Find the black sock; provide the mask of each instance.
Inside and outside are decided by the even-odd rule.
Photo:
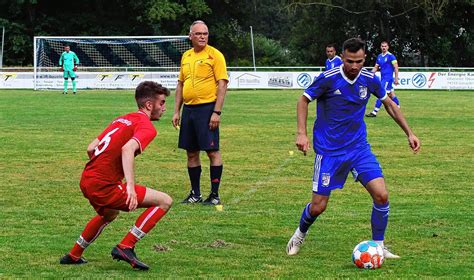
[[[211,186],[211,190],[212,194],[218,196],[218,190],[220,185],[222,173],[223,171],[223,165],[219,165],[221,166],[210,166],[210,172]]]
[[[198,166],[194,167],[188,167],[188,172],[191,184],[192,190],[195,196],[199,196],[201,195],[200,190],[200,180],[201,170],[201,166]]]

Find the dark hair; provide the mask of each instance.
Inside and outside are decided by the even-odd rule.
[[[388,45],[389,47],[389,45],[388,41],[384,40],[379,44],[382,45],[384,43]]]
[[[350,38],[343,43],[343,52],[347,50],[348,51],[352,53],[354,53],[362,49],[365,53],[365,45],[366,47],[365,41],[359,38]]]
[[[336,47],[335,43],[331,43],[327,45],[326,48],[332,48],[336,49]]]
[[[146,101],[150,100],[154,100],[156,95],[162,95],[169,96],[170,94],[170,90],[165,87],[164,87],[160,84],[153,81],[142,81],[137,87],[135,91],[135,97],[137,104],[139,108],[143,108],[145,105]]]
[[[70,45],[69,44],[66,44],[62,47],[66,48],[64,47],[70,47]]]

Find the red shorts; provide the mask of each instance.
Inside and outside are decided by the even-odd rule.
[[[128,212],[129,208],[126,202],[127,198],[126,183],[118,182],[114,184],[107,184],[103,182],[95,180],[82,178],[80,185],[83,194],[89,201],[99,215],[104,215],[104,210],[111,209],[119,210]],[[142,203],[145,197],[146,191],[146,187],[139,185],[135,185],[135,191],[137,195],[138,206]]]

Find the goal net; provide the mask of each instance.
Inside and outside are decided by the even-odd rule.
[[[150,37],[142,36],[137,37],[34,37],[34,85],[35,89],[47,88],[54,88],[53,83],[44,82],[45,79],[50,79],[59,75],[60,81],[63,74],[59,72],[59,60],[65,45],[69,45],[72,51],[76,53],[80,61],[80,65],[79,71],[94,72],[122,72],[137,71],[141,72],[154,71],[178,71],[182,54],[191,47],[187,36],[154,36]]]

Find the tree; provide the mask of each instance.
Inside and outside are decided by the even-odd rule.
[[[324,45],[331,42],[341,43],[349,37],[360,37],[367,41],[368,49],[367,64],[373,65],[381,40],[387,40],[391,45],[391,50],[397,55],[400,65],[405,66],[472,66],[473,49],[471,40],[473,2],[469,0],[461,1],[434,0],[398,1],[380,0],[358,1],[306,1],[288,1],[284,8],[296,19],[292,32],[294,36],[289,39],[288,43],[302,55],[309,58],[310,62],[321,64],[325,57],[323,51]]]
[[[41,35],[58,36],[75,36],[80,35],[97,36],[167,35],[188,34],[190,24],[197,19],[205,20],[210,29],[210,44],[219,48],[227,58],[230,66],[249,65],[251,60],[249,26],[253,26],[258,66],[287,65],[322,65],[326,57],[324,50],[327,43],[337,43],[339,51],[343,41],[347,38],[357,36],[367,41],[367,65],[373,65],[381,40],[388,40],[391,45],[391,51],[396,54],[401,66],[472,66],[474,52],[472,31],[473,5],[473,0],[377,0],[355,1],[333,0],[244,0],[240,1],[222,0],[86,0],[71,2],[60,0],[0,0],[0,22],[6,29],[4,65],[32,65],[33,37]]]

